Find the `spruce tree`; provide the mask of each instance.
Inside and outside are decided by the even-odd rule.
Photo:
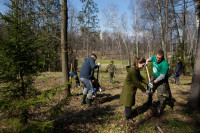
[[[87,43],[86,41],[87,47],[87,56],[89,56],[89,40],[90,36],[95,35],[93,36],[97,36],[98,34],[97,30],[99,29],[99,20],[97,14],[99,11],[97,5],[94,1],[95,0],[82,0],[80,1],[84,4],[82,8],[82,11],[79,12],[79,17],[78,17],[81,24],[81,32],[86,35],[85,36]]]
[[[25,125],[29,123],[30,115],[29,109],[34,107],[37,104],[45,101],[43,96],[47,95],[38,95],[38,91],[34,88],[33,84],[35,77],[41,73],[44,68],[44,64],[45,56],[41,55],[43,48],[42,42],[40,41],[44,39],[38,37],[34,31],[34,27],[33,23],[35,20],[34,16],[35,12],[31,8],[32,1],[28,1],[12,0],[9,6],[9,12],[4,15],[0,13],[0,19],[6,23],[3,29],[7,32],[6,33],[3,38],[1,35],[0,48],[0,92],[1,90],[0,99],[0,111],[5,113],[9,113],[9,118],[19,118],[21,124]]]

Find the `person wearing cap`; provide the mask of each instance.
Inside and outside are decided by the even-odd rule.
[[[181,63],[180,59],[178,59],[177,62],[176,68],[175,69],[174,76],[173,76],[175,80],[175,84],[179,85],[180,84],[179,77],[182,72],[182,61]]]
[[[80,79],[83,84],[84,84],[84,88],[82,97],[81,104],[86,104],[86,98],[88,93],[87,105],[88,107],[92,106],[91,102],[92,100],[93,90],[92,79],[94,79],[94,69],[99,68],[101,64],[99,63],[95,64],[95,62],[97,58],[98,57],[94,54],[93,53],[90,57],[86,58],[81,67],[80,72]]]

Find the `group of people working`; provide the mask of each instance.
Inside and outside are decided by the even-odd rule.
[[[135,105],[135,99],[137,88],[138,88],[143,92],[150,96],[153,93],[157,90],[158,104],[159,102],[158,109],[158,113],[161,114],[167,104],[171,107],[173,108],[174,102],[170,89],[168,78],[169,65],[167,61],[165,60],[164,56],[164,52],[163,50],[159,50],[156,54],[156,56],[149,57],[146,61],[144,58],[136,58],[133,66],[127,69],[127,75],[121,92],[119,101],[125,108],[125,116],[128,121],[132,120],[133,116],[131,108]],[[92,96],[94,85],[95,84],[91,84],[96,80],[94,77],[94,69],[98,68],[102,65],[99,63],[95,64],[97,57],[94,53],[84,61],[80,70],[80,81],[83,83],[84,87],[81,103],[83,104],[87,104],[88,107],[92,106]],[[142,83],[146,84],[144,79],[140,74],[140,69],[141,69],[149,63],[147,62],[152,62],[153,68],[152,76],[151,77],[151,81],[147,84],[148,88],[144,87]],[[112,79],[116,70],[116,68],[113,63],[115,62],[111,61],[111,64],[107,67],[106,71],[110,70],[110,81],[112,84]],[[179,77],[180,73],[175,70],[175,74],[177,74],[173,77],[175,78],[178,83],[179,81]],[[86,100],[87,94],[88,94],[87,102]],[[150,91],[150,89],[152,90],[154,91]]]

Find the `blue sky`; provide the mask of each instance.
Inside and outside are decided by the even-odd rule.
[[[7,0],[3,1],[5,0],[0,0],[0,12],[3,13],[6,9],[6,5],[5,7],[4,2]]]
[[[120,14],[126,13],[127,17],[129,18],[128,21],[129,26],[130,26],[132,22],[130,22],[130,15],[131,11],[129,10],[130,0],[94,0],[94,1],[97,5],[99,9],[99,14],[98,14],[100,22],[99,21],[100,25],[100,29],[103,31],[107,29],[104,25],[104,21],[103,23],[104,17],[102,15],[102,10],[106,9],[108,5],[114,4],[115,5],[118,7],[119,15],[120,16],[122,15]],[[71,0],[73,5],[74,5],[77,10],[80,11],[82,9],[82,5],[84,5],[79,1],[81,0]],[[132,0],[130,1],[134,1],[136,0]]]
[[[113,4],[115,4],[118,8],[119,12],[119,16],[121,16],[121,14],[126,13],[127,17],[130,18],[130,13],[131,11],[127,8],[129,8],[130,2],[130,0],[94,0],[95,4],[96,2],[99,9],[99,14],[98,14],[100,22],[99,21],[100,27],[100,29],[103,31],[107,29],[104,25],[104,21],[103,21],[104,19],[102,15],[102,10],[106,9],[108,5]],[[79,1],[81,0],[70,0],[77,10],[80,11],[82,9],[82,5],[84,5]],[[10,1],[8,0],[0,0],[0,12],[3,13],[5,12],[6,8],[4,4],[2,4],[6,1]],[[132,22],[131,23],[129,18],[128,21],[129,27]],[[136,0],[131,0],[131,1],[135,1]]]

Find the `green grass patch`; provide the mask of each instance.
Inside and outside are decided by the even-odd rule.
[[[23,127],[23,126],[20,121],[19,119],[15,118],[12,119],[5,119],[2,121],[1,122],[1,126],[5,127],[4,128],[0,128],[0,133],[11,132],[15,133],[13,132],[19,132]]]
[[[149,123],[144,123],[140,125],[139,124],[139,128],[133,131],[136,133],[155,133],[155,126],[153,124]]]
[[[188,124],[183,122],[176,119],[171,119],[168,124],[168,127],[169,125],[170,129],[173,129],[172,132],[177,132],[177,127],[178,129],[179,130],[181,131],[179,132],[185,133],[189,133],[194,132],[194,128],[193,130]]]

